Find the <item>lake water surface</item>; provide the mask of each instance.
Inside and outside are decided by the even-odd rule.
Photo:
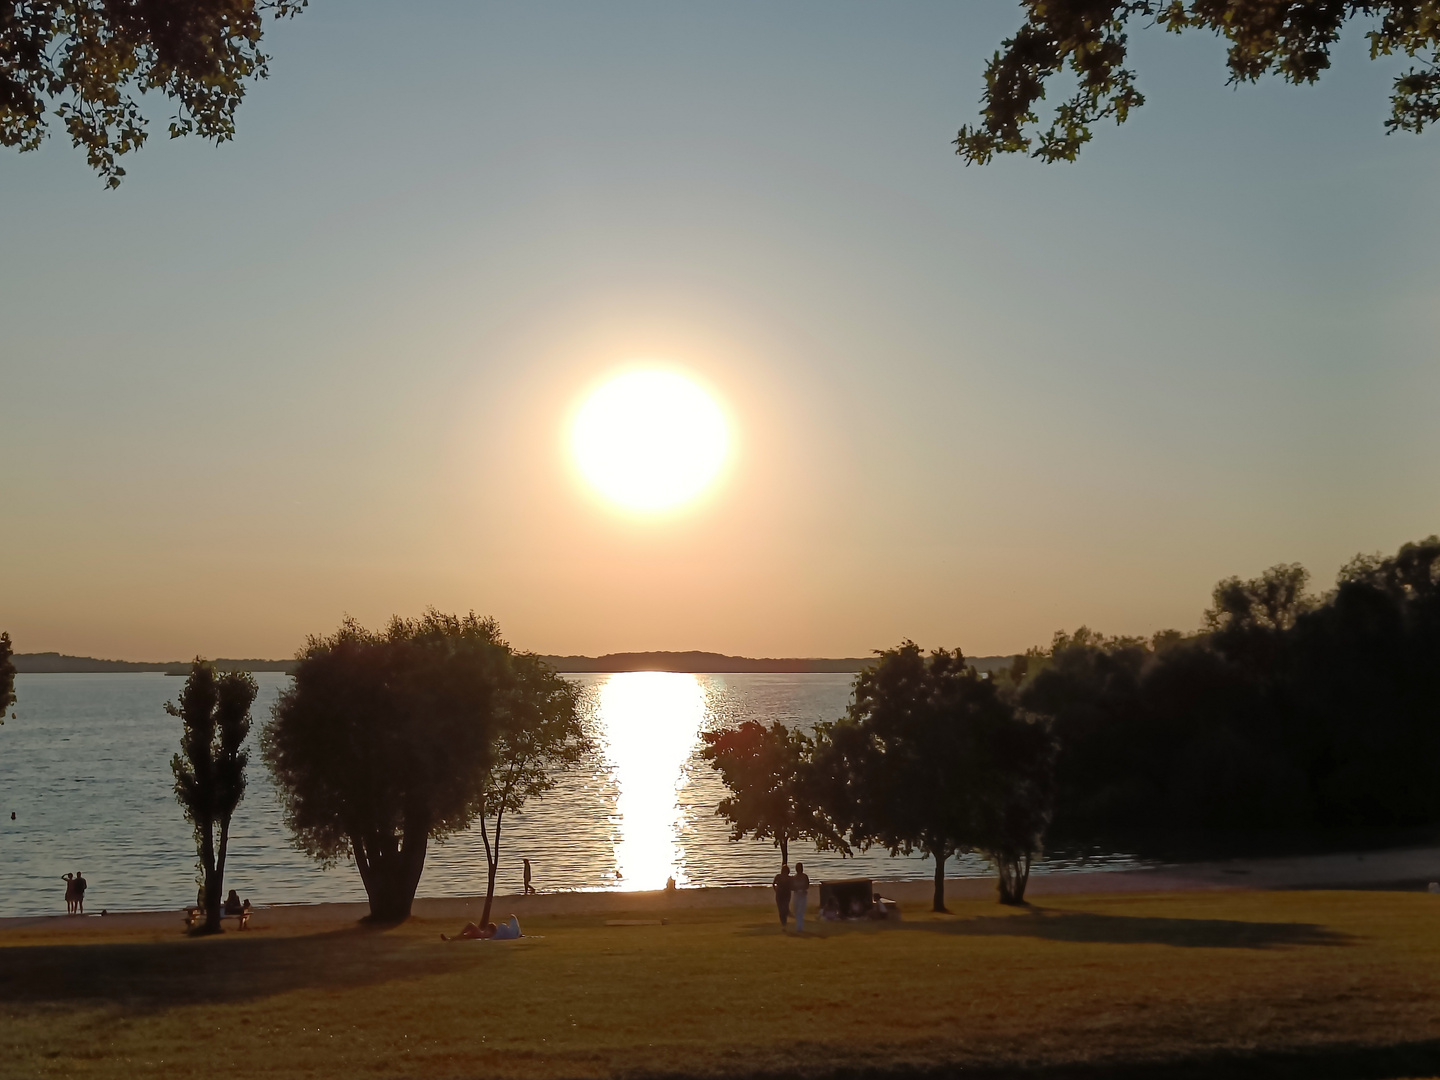
[[[498,891],[519,892],[522,856],[530,858],[540,891],[656,889],[671,875],[683,887],[765,883],[778,870],[778,852],[770,843],[729,841],[727,824],[714,814],[725,788],[699,754],[701,732],[751,719],[811,729],[816,722],[840,718],[848,702],[852,676],[843,674],[682,674],[643,672],[570,676],[584,688],[584,718],[596,741],[595,753],[505,827]],[[62,873],[82,869],[89,883],[86,911],[179,908],[196,896],[193,834],[174,799],[169,761],[179,747],[180,725],[162,707],[178,696],[184,680],[157,674],[23,674],[17,677],[17,717],[0,726],[0,917],[64,912]],[[269,776],[252,744],[249,790],[233,820],[225,884],[259,904],[365,899],[353,864],[323,870],[291,846]],[[485,859],[479,833],[473,830],[431,847],[419,889],[420,896],[471,896],[485,888]],[[800,843],[790,849],[814,879],[855,875],[900,879],[931,877],[930,861],[871,852],[847,860]],[[289,676],[259,672],[252,743]],[[951,877],[988,875],[984,860],[968,857],[951,862]],[[1136,864],[1121,852],[1086,858],[1085,868],[1124,868]],[[1083,864],[1078,858],[1051,858],[1036,873],[1073,871]]]

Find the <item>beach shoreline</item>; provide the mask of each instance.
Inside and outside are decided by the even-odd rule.
[[[1031,901],[1048,897],[1245,890],[1250,891],[1304,889],[1426,889],[1428,882],[1440,880],[1440,845],[1389,850],[1280,857],[1230,859],[1119,870],[1080,870],[1032,875],[1026,895]],[[774,903],[769,886],[743,885],[648,891],[574,891],[495,895],[491,917],[569,916],[643,914],[714,908],[762,908]],[[102,924],[106,929],[143,931],[181,926],[181,908],[140,911],[0,917],[0,942],[8,932],[26,930],[93,932]],[[367,902],[257,904],[250,930],[300,930],[354,923],[369,915]],[[416,897],[411,917],[427,920],[466,922],[478,919],[483,911],[484,895],[456,897]],[[933,899],[932,880],[892,881],[874,878],[875,889],[907,910],[929,910]],[[980,900],[996,897],[995,877],[947,878],[946,900]]]

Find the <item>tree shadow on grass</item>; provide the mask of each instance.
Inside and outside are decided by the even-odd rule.
[[[1371,1046],[1348,1044],[1247,1051],[1220,1051],[1158,1061],[1113,1061],[1014,1066],[967,1063],[963,1066],[883,1069],[849,1069],[807,1074],[805,1080],[1031,1080],[1213,1080],[1219,1076],[1227,1080],[1389,1080],[1440,1075],[1440,1039]],[[791,1080],[784,1072],[755,1075],[751,1080]]]
[[[170,942],[0,947],[0,1004],[32,1005],[89,1000],[143,1012],[187,1004],[238,1002],[303,988],[343,988],[445,973],[472,965],[481,949],[427,947],[429,940],[380,932],[367,926],[286,938],[234,935],[206,940],[180,939]]]
[[[821,923],[813,928],[819,937],[839,933],[915,932],[960,936],[1000,936],[1027,937],[1066,942],[1120,944],[1156,944],[1187,948],[1225,948],[1256,949],[1305,946],[1337,946],[1353,943],[1353,937],[1317,924],[1113,915],[1029,907],[1013,914],[956,919],[952,921]]]

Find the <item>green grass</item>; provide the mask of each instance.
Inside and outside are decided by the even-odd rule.
[[[893,1071],[954,1064],[1006,1070],[1087,1063],[1129,1063],[1281,1062],[1293,1050],[1328,1049],[1295,1075],[1333,1075],[1335,1063],[1353,1059],[1355,1076],[1439,1070],[1440,1018],[1440,899],[1425,894],[1374,892],[1223,893],[1055,899],[1015,912],[988,902],[954,902],[952,916],[911,913],[901,925],[820,926],[803,938],[783,935],[760,908],[677,911],[666,926],[605,927],[603,915],[539,917],[525,924],[532,938],[509,943],[440,942],[441,925],[416,919],[396,929],[264,930],[203,940],[153,932],[11,930],[0,935],[0,1073],[8,1077],[470,1077],[520,1077],[814,1073],[869,1066]],[[1400,1065],[1377,1066],[1383,1046]]]

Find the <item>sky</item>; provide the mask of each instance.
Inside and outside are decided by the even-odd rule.
[[[985,61],[1021,20],[1013,3],[600,3],[322,1],[266,34],[272,75],[247,95],[232,144],[165,139],[166,104],[151,105],[153,138],[110,193],[60,136],[32,155],[0,152],[0,618],[18,648],[132,659],[288,656],[349,614],[370,625],[429,607],[494,615],[515,646],[549,654],[692,648],[761,656],[855,656],[908,639],[978,655],[1017,652],[1081,624],[1125,635],[1197,627],[1215,581],[1299,560],[1324,588],[1344,561],[1440,531],[1440,199],[1440,138],[1383,134],[1393,64],[1370,63],[1357,25],[1319,86],[1226,86],[1221,42],[1136,30],[1132,59],[1149,102],[1122,127],[1103,126],[1073,166],[1014,159],[965,168],[950,141],[976,115]],[[719,483],[681,513],[637,518],[587,490],[567,452],[566,427],[589,388],[638,361],[661,363],[709,388],[731,421],[733,456]]]

